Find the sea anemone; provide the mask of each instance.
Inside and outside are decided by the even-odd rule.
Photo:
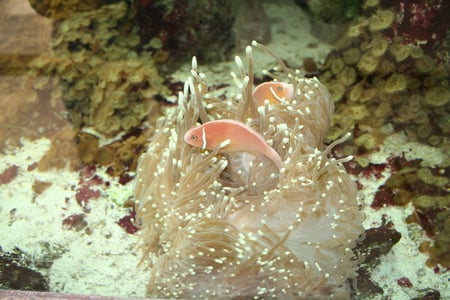
[[[159,123],[146,153],[140,158],[135,192],[136,208],[136,222],[141,229],[141,244],[150,274],[147,294],[152,297],[173,298],[216,297],[220,298],[243,297],[263,298],[268,297],[306,299],[328,298],[347,299],[351,290],[347,282],[356,276],[357,260],[352,250],[363,232],[362,223],[363,215],[357,200],[355,184],[345,172],[342,162],[350,158],[333,158],[330,153],[333,147],[344,140],[348,135],[325,147],[323,141],[327,132],[333,107],[328,91],[316,78],[309,79],[286,67],[281,60],[260,44],[255,42],[245,50],[247,57],[246,68],[239,57],[236,58],[239,72],[233,76],[241,91],[233,98],[222,101],[209,92],[205,75],[199,72],[194,57],[191,74],[179,95],[177,107]],[[193,147],[184,141],[184,134],[197,123],[231,118],[244,123],[258,132],[281,157],[283,161],[280,170],[266,156],[243,152],[222,152],[220,148],[208,151]],[[253,63],[252,48],[260,49],[275,58],[279,65],[276,71],[267,74],[275,80],[293,85],[295,93],[291,99],[281,99],[280,103],[265,102],[261,105],[252,99],[253,83]]]

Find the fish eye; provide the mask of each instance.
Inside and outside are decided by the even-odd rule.
[[[196,135],[192,135],[191,138],[191,140],[197,140],[197,136]]]
[[[283,91],[283,87],[282,86],[278,86],[277,88],[276,86],[277,91],[282,92]]]

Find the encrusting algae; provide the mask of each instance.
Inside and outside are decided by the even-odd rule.
[[[146,153],[140,158],[135,192],[136,206],[136,222],[141,228],[141,245],[150,273],[147,295],[160,298],[229,297],[295,297],[299,299],[348,299],[350,292],[348,281],[356,276],[357,260],[352,249],[364,231],[361,223],[364,217],[356,197],[356,185],[345,172],[341,163],[349,158],[337,159],[330,157],[330,151],[341,139],[326,147],[322,144],[330,122],[333,105],[327,90],[316,78],[308,79],[289,69],[265,47],[254,42],[253,48],[261,49],[275,58],[279,63],[278,70],[267,74],[277,81],[292,84],[294,91],[291,99],[279,98],[279,103],[270,103],[269,99],[260,105],[253,98],[253,66],[252,47],[247,47],[247,67],[236,57],[239,73],[233,75],[241,91],[232,99],[220,100],[209,93],[206,76],[199,72],[194,57],[191,73],[179,95],[178,105],[169,116],[160,120]],[[267,157],[258,153],[221,151],[234,141],[229,137],[212,150],[193,147],[184,140],[185,133],[200,123],[224,119],[236,120],[253,129],[278,153],[282,160],[280,169]]]

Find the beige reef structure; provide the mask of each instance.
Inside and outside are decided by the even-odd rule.
[[[323,141],[328,129],[333,106],[326,88],[315,78],[303,78],[299,72],[291,70],[265,47],[255,42],[246,49],[247,60],[245,64],[237,57],[238,72],[233,76],[240,90],[234,97],[224,100],[216,98],[209,92],[206,75],[199,73],[194,57],[191,74],[179,95],[178,106],[166,117],[160,121],[146,153],[140,159],[135,193],[137,212],[136,221],[141,228],[141,244],[150,274],[147,295],[162,298],[230,298],[253,297],[258,298],[347,299],[350,292],[349,281],[356,276],[357,261],[352,249],[364,231],[361,224],[364,217],[357,200],[357,188],[345,171],[341,163],[349,158],[335,159],[330,154],[332,147],[341,140],[325,147]],[[261,134],[264,138],[280,155],[283,161],[280,171],[267,157],[243,152],[221,153],[220,149],[205,151],[186,144],[183,139],[184,134],[196,124],[219,119],[233,119],[245,123]],[[275,80],[291,83],[296,91],[293,99],[283,100],[278,104],[257,105],[252,98],[254,70],[252,48],[259,49],[272,56],[280,64],[273,72],[266,72]]]

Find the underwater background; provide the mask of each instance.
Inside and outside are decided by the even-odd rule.
[[[298,69],[305,78],[316,77],[329,90],[334,109],[325,141],[327,145],[351,132],[352,138],[333,148],[332,157],[354,156],[342,164],[357,184],[359,203],[365,215],[363,223],[365,233],[352,250],[359,261],[351,294],[353,299],[445,299],[450,297],[449,267],[450,263],[449,136],[450,129],[449,48],[449,3],[444,0],[410,1],[393,0],[339,1],[223,1],[69,0],[0,0],[0,288],[4,289],[131,297],[146,297],[149,274],[143,263],[139,224],[134,223],[135,215],[134,191],[138,162],[161,123],[156,122],[170,115],[191,73],[191,57],[196,56],[199,70],[208,78],[209,93],[224,101],[239,92],[230,72],[236,72],[234,56],[246,57],[245,48],[255,40],[265,45],[291,69]],[[270,80],[267,71],[273,71],[277,62],[272,58],[254,51],[255,85]]]

